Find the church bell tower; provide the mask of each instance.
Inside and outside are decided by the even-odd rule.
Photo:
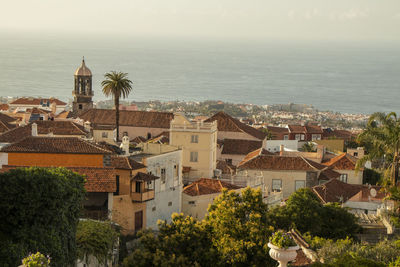
[[[74,114],[79,115],[85,111],[93,108],[93,103],[92,99],[93,95],[92,86],[92,74],[89,68],[86,67],[84,57],[81,66],[75,71],[74,78],[74,87],[73,96],[74,98],[72,110]]]

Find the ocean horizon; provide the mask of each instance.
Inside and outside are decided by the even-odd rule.
[[[348,42],[340,42],[248,41],[185,40],[170,38],[117,38],[58,35],[47,36],[4,33],[0,45],[0,88],[1,96],[53,96],[65,101],[72,99],[73,81],[73,74],[80,64],[83,56],[93,75],[94,101],[107,99],[102,93],[100,83],[105,73],[112,70],[127,72],[134,83],[134,89],[127,101],[171,100],[192,101],[219,100],[235,103],[249,103],[263,105],[291,103],[310,104],[320,110],[327,110],[345,113],[361,113],[368,114],[378,111],[388,112],[392,111],[400,112],[398,101],[400,86],[400,46],[392,43]]]

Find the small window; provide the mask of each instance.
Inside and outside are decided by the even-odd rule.
[[[152,134],[151,133],[147,133],[147,138],[148,140],[152,138]]]
[[[178,180],[179,176],[179,165],[174,165],[174,180]]]
[[[172,206],[172,202],[168,202],[168,206]]]
[[[284,140],[289,140],[289,136],[288,135],[284,135]]]
[[[153,212],[156,211],[156,206],[152,207],[152,210]]]
[[[198,152],[190,152],[190,162],[198,162]]]
[[[195,201],[188,201],[188,204],[193,205],[195,204]]]
[[[339,180],[345,183],[347,183],[347,181],[348,175],[346,174],[341,174]]]
[[[120,176],[118,175],[116,175],[116,192],[114,192],[114,195],[119,195],[120,180]]]
[[[232,159],[225,159],[226,163],[231,164],[232,164]]]
[[[358,157],[358,152],[354,152],[353,155],[354,157]]]
[[[79,104],[78,108],[80,109],[78,110],[82,110],[83,108],[82,104]]]
[[[295,136],[295,140],[301,140],[301,135],[300,134],[296,134]]]
[[[102,132],[102,138],[108,138],[108,132]]]
[[[191,143],[198,143],[198,135],[191,135]]]
[[[151,181],[147,181],[147,189],[154,189],[154,183]]]
[[[301,140],[305,140],[305,135],[303,134],[301,134]]]
[[[161,179],[161,184],[165,184],[166,182],[166,170],[167,169],[163,168],[161,170],[161,174],[160,181]]]
[[[280,179],[273,179],[272,182],[272,191],[279,192],[282,190],[282,180]]]
[[[321,140],[321,135],[319,134],[312,134],[312,140]]]
[[[295,191],[296,191],[301,188],[304,188],[305,186],[305,181],[303,180],[296,180],[295,183]]]

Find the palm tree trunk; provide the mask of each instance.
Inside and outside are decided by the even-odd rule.
[[[394,154],[393,165],[394,170],[393,175],[392,182],[394,186],[396,185],[399,179],[399,163],[398,148],[398,144],[396,144],[396,149]]]
[[[118,96],[114,96],[115,103],[116,117],[116,142],[120,141],[119,140],[119,98]]]

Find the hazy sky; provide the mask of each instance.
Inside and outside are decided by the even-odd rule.
[[[135,35],[195,37],[256,39],[293,39],[378,40],[400,40],[400,0],[113,0],[17,0],[9,1],[3,0],[1,4],[0,21],[0,30],[46,31],[75,32],[85,34],[110,34],[108,33]]]

